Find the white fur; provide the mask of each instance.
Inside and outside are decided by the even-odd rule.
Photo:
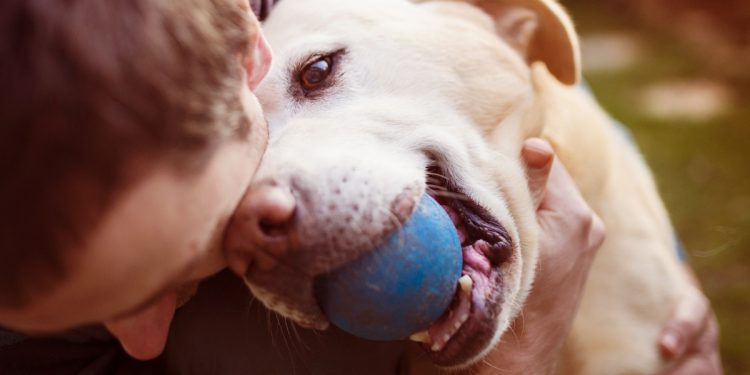
[[[672,306],[687,284],[675,255],[671,225],[648,170],[635,151],[611,125],[611,121],[583,91],[560,83],[574,83],[579,76],[578,42],[569,19],[557,3],[545,0],[442,2],[415,4],[402,0],[289,0],[281,1],[264,27],[276,57],[271,72],[257,92],[269,120],[271,142],[257,179],[309,176],[305,181],[316,193],[316,204],[357,200],[364,193],[366,209],[379,212],[409,187],[423,192],[427,154],[438,155],[467,194],[483,205],[508,229],[516,245],[515,259],[506,269],[506,299],[493,342],[493,346],[518,314],[531,288],[537,264],[537,226],[519,154],[523,138],[540,135],[549,139],[579,185],[585,198],[607,225],[609,235],[594,265],[581,308],[561,362],[560,372],[587,374],[651,374],[662,366],[656,350],[657,335]],[[301,100],[290,95],[291,69],[310,55],[346,47],[336,84],[315,100]],[[538,25],[525,25],[503,35],[503,9],[520,6],[534,11]],[[304,322],[305,318],[274,302],[275,297],[266,290],[258,298],[285,315]],[[338,185],[340,169],[351,172],[359,184]],[[523,33],[545,29],[552,34],[535,39]],[[331,215],[343,219],[348,213],[345,208]],[[529,40],[545,40],[541,46],[527,45]],[[492,348],[492,344],[471,361],[477,361]],[[503,41],[498,34],[516,42]]]

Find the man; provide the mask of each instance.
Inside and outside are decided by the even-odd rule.
[[[191,297],[198,282],[225,267],[221,246],[225,227],[259,163],[267,139],[264,120],[251,90],[263,77],[271,60],[257,24],[247,5],[234,0],[139,0],[104,2],[97,0],[46,1],[38,0],[4,0],[0,6],[0,74],[4,90],[0,104],[0,166],[5,174],[0,189],[0,325],[17,332],[35,334],[57,332],[88,324],[102,324],[132,358],[151,359],[162,353],[175,310]],[[603,234],[592,211],[579,199],[567,199],[575,189],[565,178],[553,178],[546,182],[553,154],[532,141],[530,170],[534,190],[542,193],[549,185],[547,211],[539,213],[543,231],[548,238],[550,259],[568,259],[573,266],[567,283],[552,282],[535,297],[549,303],[560,298],[575,301],[560,305],[557,321],[539,320],[557,328],[556,335],[540,334],[527,326],[543,347],[509,343],[499,354],[520,350],[548,370],[555,362],[548,348],[559,348],[575,310],[588,267]],[[110,343],[109,336],[93,329],[55,337],[32,338],[7,331],[0,338],[0,373],[63,373],[115,371],[111,364],[100,365],[101,352],[84,355],[77,349]],[[679,325],[680,347],[687,347],[696,333],[706,335],[702,326]],[[680,315],[676,321],[703,322],[709,312]],[[528,364],[509,358],[503,367],[523,371]],[[269,1],[251,6],[268,13]],[[566,175],[558,166],[552,176]],[[534,169],[534,157],[542,164]]]
[[[261,112],[247,82],[259,82],[270,62],[268,49],[261,48],[259,26],[246,5],[227,0],[152,1],[148,0],[104,2],[93,0],[55,2],[14,0],[0,4],[2,73],[5,89],[2,101],[2,169],[7,172],[2,184],[2,231],[0,235],[0,322],[11,328],[28,332],[56,331],[90,323],[103,323],[135,358],[153,358],[161,351],[173,310],[187,299],[198,281],[225,267],[220,249],[224,228],[257,167],[267,139]]]

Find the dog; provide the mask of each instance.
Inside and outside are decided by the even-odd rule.
[[[423,193],[431,194],[444,206],[455,212],[465,251],[472,251],[483,261],[464,264],[464,272],[473,279],[470,316],[448,339],[430,338],[423,346],[431,361],[444,368],[461,369],[481,361],[505,334],[521,311],[538,268],[538,227],[519,149],[528,137],[543,137],[550,142],[576,182],[587,202],[606,224],[608,234],[591,271],[580,308],[557,367],[560,373],[591,374],[651,374],[667,365],[656,351],[657,338],[673,306],[691,285],[676,254],[674,232],[651,175],[637,151],[594,100],[580,86],[579,43],[570,19],[558,3],[551,0],[408,1],[404,0],[287,0],[280,2],[263,27],[276,56],[270,72],[256,92],[268,120],[271,141],[248,195],[252,206],[236,225],[252,226],[252,238],[228,238],[229,260],[251,258],[253,262],[229,262],[239,272],[254,295],[271,309],[305,327],[325,330],[330,324],[315,301],[315,278],[362,256],[409,217]]]

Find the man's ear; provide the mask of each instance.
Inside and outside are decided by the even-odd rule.
[[[571,19],[559,4],[553,0],[415,0],[415,2],[427,3],[439,9],[442,2],[446,15],[457,15],[457,3],[464,3],[473,5],[480,8],[492,21],[497,34],[524,57],[530,65],[536,62],[543,62],[551,73],[561,82],[570,85],[576,84],[580,78],[580,54],[579,43]]]

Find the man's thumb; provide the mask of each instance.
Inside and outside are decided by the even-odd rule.
[[[521,154],[526,166],[526,170],[528,181],[530,191],[534,202],[535,208],[538,208],[543,199],[545,194],[547,181],[554,159],[554,152],[550,144],[541,138],[529,138],[524,142]]]

